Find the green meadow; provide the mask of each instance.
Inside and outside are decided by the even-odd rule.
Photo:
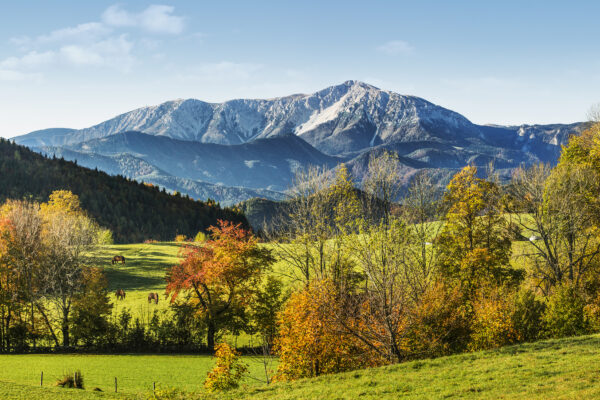
[[[153,383],[178,387],[190,392],[186,399],[242,399],[246,398],[272,400],[297,399],[551,399],[599,398],[600,394],[600,335],[591,335],[505,347],[500,349],[403,363],[385,367],[361,370],[286,383],[276,383],[268,386],[252,378],[246,379],[241,388],[212,397],[199,390],[211,363],[209,356],[154,355],[0,355],[0,399],[88,399],[117,398],[140,399],[150,391]],[[86,390],[52,388],[52,384],[63,370],[80,369],[86,382]],[[257,360],[246,359],[254,377],[260,377],[261,366]],[[40,370],[45,370],[45,387],[39,387]],[[114,395],[114,376],[118,376],[119,393]],[[104,392],[93,392],[94,387],[99,387]]]

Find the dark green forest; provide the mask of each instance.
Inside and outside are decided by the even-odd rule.
[[[29,199],[42,202],[55,190],[68,190],[79,196],[83,208],[101,225],[112,230],[115,241],[119,243],[141,242],[150,239],[162,241],[171,240],[179,233],[192,238],[198,231],[205,231],[210,225],[216,225],[218,218],[248,224],[243,214],[231,208],[223,208],[211,201],[199,201],[177,194],[172,195],[161,189],[120,176],[111,176],[101,171],[88,169],[63,159],[49,158],[0,137],[0,203],[7,199]]]

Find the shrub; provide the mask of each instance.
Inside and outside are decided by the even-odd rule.
[[[291,295],[279,317],[279,336],[275,338],[274,350],[279,356],[279,363],[275,380],[291,380],[331,373],[347,371],[373,365],[373,359],[362,343],[353,336],[343,333],[342,328],[338,326],[333,316],[341,314],[341,306],[337,298],[337,290],[335,284],[329,280],[318,281],[314,280],[306,288]]]
[[[513,316],[514,308],[514,301],[510,293],[506,293],[506,289],[492,288],[494,289],[483,289],[479,291],[473,303],[473,317],[471,339],[468,349],[477,350],[493,348],[515,343],[521,340],[514,324]]]
[[[209,238],[209,236],[205,233],[201,231],[197,233],[194,239],[194,242],[201,243],[206,242]]]
[[[216,360],[215,367],[208,374],[207,378],[204,383],[204,387],[210,392],[229,390],[239,386],[239,382],[248,371],[248,367],[240,358],[240,353],[226,343],[220,343],[215,346],[215,356]]]
[[[547,336],[555,338],[578,335],[586,333],[588,329],[584,313],[585,303],[580,293],[574,288],[568,285],[564,285],[557,288],[552,295],[548,298],[547,307],[543,317],[544,328]]]
[[[588,304],[584,308],[584,315],[590,331],[595,332],[600,332],[600,291],[598,291]]]
[[[512,314],[513,324],[516,331],[519,337],[521,342],[529,342],[537,340],[540,336],[542,331],[542,319],[545,308],[545,304],[538,300],[533,292],[529,290],[523,290],[515,294],[514,303],[514,309]]]
[[[426,356],[435,357],[463,351],[467,347],[470,331],[470,326],[467,311],[465,307],[462,293],[458,287],[449,287],[442,284],[436,284],[425,292],[415,311],[414,320],[409,333],[409,353],[421,358]]]
[[[114,240],[112,231],[108,229],[101,229],[98,234],[98,241],[100,245],[110,245],[114,244]]]
[[[190,399],[189,394],[172,387],[163,387],[161,386],[156,388],[153,392],[148,393],[145,397],[146,400],[181,400]]]
[[[65,388],[73,388],[84,389],[84,382],[83,377],[80,371],[72,372],[67,373],[61,378],[57,379],[56,385]]]
[[[177,234],[174,240],[176,242],[184,242],[188,239],[187,238],[185,235],[181,234],[178,235]]]

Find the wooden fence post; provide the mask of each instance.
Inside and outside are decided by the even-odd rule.
[[[43,371],[41,371],[40,386],[43,386]]]
[[[117,393],[117,377],[116,376],[114,381],[115,383],[115,393]]]

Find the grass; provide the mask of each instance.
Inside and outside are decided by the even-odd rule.
[[[479,352],[399,364],[386,367],[362,370],[264,387],[249,388],[243,391],[233,391],[221,397],[224,399],[246,398],[279,400],[290,399],[446,399],[555,399],[600,398],[600,335],[594,335],[539,342],[502,348],[494,351]]]
[[[165,278],[167,269],[180,261],[179,253],[183,244],[174,242],[160,242],[158,243],[149,243],[103,246],[92,254],[93,265],[102,268],[106,274],[113,304],[113,316],[117,316],[123,309],[129,309],[134,318],[139,318],[144,323],[148,323],[154,310],[168,310],[169,301],[165,297],[166,282]],[[252,338],[248,335],[242,334],[237,337],[225,334],[224,339],[238,346],[253,345]],[[159,294],[159,304],[148,303],[148,295],[151,291]],[[113,265],[110,260],[116,255],[123,255],[126,260],[125,264],[118,263]],[[117,300],[114,293],[118,289],[123,289],[126,293],[125,300]],[[279,265],[275,265],[274,270],[282,267]]]
[[[104,246],[93,253],[93,264],[104,269],[107,277],[112,297],[117,308],[127,307],[135,311],[142,309],[147,310],[153,310],[148,305],[147,297],[149,292],[158,292],[160,297],[158,308],[166,308],[167,303],[164,299],[165,285],[165,275],[168,268],[180,261],[178,255],[181,247],[179,243],[164,242],[164,243],[118,245]],[[113,293],[118,289],[123,289],[126,293],[126,299],[117,301]],[[123,255],[126,260],[125,264],[118,263],[113,265],[111,261],[114,255]]]
[[[0,399],[97,399],[114,397],[114,376],[118,376],[121,395],[127,398],[139,398],[138,393],[149,392],[153,381],[197,393],[188,398],[215,398],[224,400],[246,398],[262,400],[311,399],[460,399],[555,399],[600,398],[600,334],[505,347],[500,349],[404,363],[385,367],[361,370],[286,383],[277,383],[267,386],[250,379],[239,389],[213,397],[198,391],[211,364],[208,356],[148,355],[0,355]],[[86,390],[53,389],[50,384],[68,368],[81,370],[86,380]],[[48,385],[39,389],[39,371],[44,368]],[[255,362],[249,364],[254,374],[260,375],[260,366]],[[106,391],[100,393],[90,391],[96,386]]]
[[[201,389],[207,373],[213,367],[214,363],[211,356],[201,355],[100,355],[66,354],[27,354],[25,355],[0,355],[0,398],[29,398],[28,396],[18,397],[19,392],[36,394],[39,390],[41,372],[44,371],[44,385],[42,389],[48,389],[48,398],[53,398],[50,393],[70,393],[77,397],[82,390],[53,390],[56,380],[63,377],[65,373],[80,370],[84,379],[87,396],[94,396],[93,388],[99,387],[104,395],[114,393],[114,379],[117,378],[118,392],[122,394],[133,395],[151,390],[155,381],[159,385],[167,385],[189,391],[197,391]],[[258,358],[244,357],[244,361],[249,365],[250,377],[245,380],[245,385],[252,386],[261,385],[264,380],[264,373]]]

